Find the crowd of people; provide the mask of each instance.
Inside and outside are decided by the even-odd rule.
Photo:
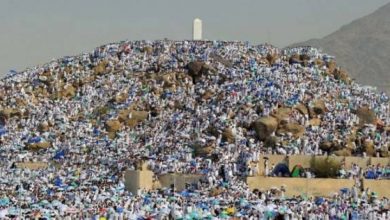
[[[270,193],[251,192],[242,179],[252,173],[249,164],[257,161],[262,153],[322,155],[332,153],[320,148],[324,141],[345,143],[353,133],[358,141],[352,143],[351,151],[358,155],[364,155],[363,141],[372,141],[376,152],[387,152],[390,136],[386,126],[390,124],[389,96],[353,82],[345,82],[326,72],[330,67],[325,64],[333,59],[316,49],[308,47],[280,50],[269,45],[253,46],[244,42],[202,41],[128,41],[101,46],[89,53],[54,60],[46,64],[8,75],[0,81],[0,160],[0,218],[7,216],[40,216],[44,218],[84,218],[137,219],[151,217],[161,219],[170,217],[191,219],[232,217],[273,218],[280,214],[295,219],[309,216],[314,219],[324,217],[373,216],[387,219],[388,199],[378,199],[371,195],[327,198],[319,205],[312,199],[297,198],[290,200],[283,198],[276,201]],[[153,191],[132,195],[124,189],[123,171],[137,169],[140,160],[147,161],[150,169],[158,175],[166,173],[205,174],[205,182],[190,189],[186,193],[167,190]],[[312,107],[314,100],[323,100],[327,111],[318,116],[321,124],[311,125],[308,113],[291,112],[288,121],[304,127],[304,136],[296,136],[289,133],[270,132],[278,141],[270,146],[251,125],[257,119],[271,115],[282,106],[292,108],[302,102]],[[365,125],[357,133],[356,129],[360,122],[355,110],[363,106],[372,109],[381,126]],[[37,170],[21,169],[14,164],[24,161],[47,162],[49,167]],[[195,76],[188,73],[190,62],[203,63]],[[305,55],[305,63],[291,61],[290,56]],[[218,186],[221,190],[220,194],[213,196],[208,194]]]

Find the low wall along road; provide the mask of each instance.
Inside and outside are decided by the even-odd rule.
[[[247,177],[247,184],[252,189],[270,189],[273,187],[278,187],[285,186],[286,190],[285,195],[290,196],[306,195],[311,196],[323,196],[327,197],[339,192],[343,188],[350,188],[355,184],[354,180],[344,179],[328,179],[316,178],[312,179],[302,178],[294,178],[264,177],[264,157],[267,157],[270,165],[282,162],[288,164],[290,171],[294,166],[299,164],[305,168],[309,168],[313,156],[299,155],[288,156],[278,155],[262,155],[259,159],[258,163],[259,171],[259,175],[250,177]],[[140,189],[154,189],[175,186],[176,190],[180,191],[184,189],[186,184],[190,184],[195,182],[202,178],[202,175],[167,174],[162,175],[155,177],[153,172],[148,170],[144,163],[142,171],[125,171],[126,188],[135,194]],[[368,157],[364,158],[360,157],[332,157],[334,159],[344,163],[347,168],[351,167],[353,163],[357,164],[364,169],[371,165],[386,165],[390,162],[389,158],[382,158]],[[369,188],[381,197],[385,196],[390,198],[390,180],[363,180],[363,188]]]

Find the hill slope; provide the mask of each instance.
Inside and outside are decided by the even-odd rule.
[[[258,159],[266,154],[278,154],[333,155],[342,156],[360,155],[389,157],[390,139],[389,97],[354,83],[345,72],[339,70],[331,58],[313,48],[296,48],[283,50],[267,45],[254,46],[241,42],[203,41],[126,41],[100,46],[91,52],[72,57],[66,57],[0,79],[0,169],[5,177],[0,182],[2,195],[13,195],[7,202],[14,206],[19,205],[26,212],[41,204],[53,203],[60,198],[70,198],[80,191],[79,199],[62,200],[70,206],[82,210],[107,201],[114,206],[125,204],[129,195],[124,189],[123,174],[128,170],[138,170],[146,165],[158,176],[168,173],[175,173],[203,175],[204,181],[196,191],[198,199],[219,196],[234,207],[239,197],[251,202],[259,199],[249,191],[244,177],[258,174]],[[17,170],[15,164],[30,161],[46,163],[48,168],[35,171]],[[24,207],[16,203],[26,198],[35,198]],[[277,176],[282,173],[277,165],[271,172]],[[129,197],[136,200],[144,197]]]
[[[314,39],[301,43],[294,44],[293,46],[305,45],[309,45],[314,47],[321,48],[327,53],[335,55],[339,65],[347,69],[350,73],[351,77],[355,78],[360,83],[375,86],[380,90],[390,93],[390,7],[389,3],[368,16],[358,19],[349,24],[344,26],[337,31],[321,39]]]

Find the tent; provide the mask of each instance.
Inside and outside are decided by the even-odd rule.
[[[272,173],[277,176],[290,176],[290,172],[288,166],[284,163],[281,163],[277,164],[273,170],[273,172]]]
[[[304,174],[304,170],[302,166],[298,164],[299,165],[295,165],[291,172],[291,177],[300,177],[303,172]]]
[[[8,131],[4,128],[0,127],[0,136],[2,136],[6,134],[7,132]]]
[[[33,137],[29,139],[28,142],[29,144],[38,143],[42,141],[43,140],[39,137]]]
[[[365,174],[366,179],[376,179],[377,177],[376,173],[375,172],[370,170],[371,171],[367,171],[366,176]]]
[[[61,151],[57,151],[54,157],[54,159],[59,160],[59,159],[63,159],[65,156],[65,151],[63,150],[59,150]]]

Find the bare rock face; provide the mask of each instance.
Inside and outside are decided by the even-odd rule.
[[[383,91],[390,95],[390,79],[389,74],[390,64],[389,60],[390,46],[390,40],[389,36],[390,30],[390,2],[371,14],[358,19],[348,24],[343,25],[340,29],[320,39],[312,39],[305,42],[294,44],[289,47],[300,46],[311,46],[322,49],[325,53],[334,55],[337,59],[337,64],[350,72],[350,77],[355,79],[359,83],[366,85],[371,85],[377,87],[379,91]],[[333,73],[335,67],[329,67],[329,74]]]
[[[263,117],[258,119],[253,123],[253,127],[255,130],[258,138],[263,141],[268,137],[274,132],[275,132],[278,126],[278,122],[276,118],[272,117]]]

